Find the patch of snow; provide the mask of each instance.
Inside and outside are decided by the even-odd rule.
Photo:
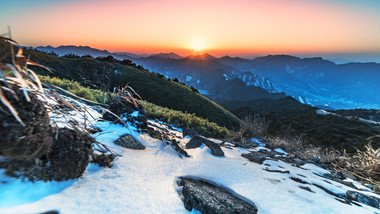
[[[288,155],[288,153],[284,151],[284,150],[280,148],[275,148],[277,149],[273,149],[276,151],[283,154]]]
[[[192,77],[190,76],[186,76],[186,82],[187,82],[191,81]]]
[[[267,145],[261,141],[263,140],[256,138],[251,138],[250,141],[254,143],[257,143],[259,146],[264,147]]]
[[[135,111],[133,112],[132,112],[130,116],[133,117],[138,117],[139,115],[139,111]]]
[[[209,94],[208,90],[198,90],[200,94],[205,95],[209,95]]]

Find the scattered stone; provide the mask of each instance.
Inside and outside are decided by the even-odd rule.
[[[327,193],[334,196],[338,198],[345,199],[343,200],[347,201],[345,197],[342,195],[336,194],[338,193],[333,192],[322,186],[318,184],[313,183],[312,185],[313,185],[321,189]]]
[[[251,161],[256,163],[261,164],[268,158],[275,159],[273,160],[277,160],[281,159],[277,156],[281,154],[273,150],[262,149],[262,150],[251,152],[247,154],[242,154],[241,156]]]
[[[296,174],[299,176],[304,177],[302,178],[307,178],[307,176],[300,174]]]
[[[310,192],[314,193],[316,193],[309,188],[310,187],[303,186],[299,186],[300,188]]]
[[[282,182],[280,180],[271,178],[264,178],[269,181],[273,184],[276,184]]]
[[[337,182],[345,185],[355,189],[359,190],[352,182],[344,181],[346,178],[342,172],[344,171],[339,171],[337,172],[332,172],[327,174],[323,174],[322,177],[324,177]],[[329,182],[325,180],[323,180],[326,182]],[[320,176],[322,175],[318,175]]]
[[[176,152],[180,158],[186,157],[190,157],[186,151],[181,148],[181,147],[176,140],[172,139],[174,140],[168,141],[167,140],[167,144],[169,144]]]
[[[241,156],[247,159],[252,162],[256,163],[261,164],[266,160],[266,156],[260,153],[253,152],[246,154],[242,154]]]
[[[120,138],[113,142],[116,144],[121,146],[125,148],[136,150],[144,150],[145,148],[145,146],[140,143],[131,136],[132,135],[127,134],[120,137]]]
[[[309,184],[309,183],[299,178],[295,177],[291,176],[293,177],[290,177],[290,179],[296,182],[303,184]]]
[[[374,207],[380,209],[380,199],[372,196],[368,196],[364,194],[357,192],[348,190],[346,193],[346,196],[350,199],[354,201],[356,201],[360,203],[366,204],[366,205]]]
[[[255,142],[253,142],[250,140],[240,140],[242,141],[234,142],[233,142],[235,147],[239,147],[247,149],[251,149],[255,148],[259,146],[259,143]]]
[[[290,171],[286,170],[285,171],[279,170],[273,170],[266,168],[262,170],[264,170],[270,172],[279,173],[290,174]]]
[[[235,213],[256,214],[257,210],[256,206],[252,203],[248,203],[248,202],[236,196],[225,189],[214,185],[206,181],[202,180],[198,180],[190,178],[186,178],[182,177],[180,183],[181,186],[183,186],[182,193],[184,197],[184,205],[186,209],[190,211],[194,208],[202,213],[208,213],[212,214],[221,213]]]
[[[194,136],[186,145],[186,149],[196,148],[202,145],[203,142],[211,151],[212,155],[217,156],[224,156],[224,152],[222,150],[219,145],[209,140],[199,136]]]

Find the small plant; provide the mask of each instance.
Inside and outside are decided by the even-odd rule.
[[[253,117],[251,116],[247,116],[243,121],[243,122],[239,131],[234,134],[236,135],[232,136],[231,141],[235,142],[239,141],[243,142],[248,141],[252,138],[254,137],[259,138],[263,138],[267,134],[267,130],[270,123],[270,122],[267,121],[265,117],[257,116]]]
[[[380,135],[376,135],[369,138],[368,137],[369,142],[365,147],[364,151],[357,150],[357,154],[353,155],[353,163],[351,167],[355,170],[359,171],[361,174],[372,177],[378,179],[380,179],[380,148],[376,149],[373,148],[371,143],[373,139],[377,137],[380,137]]]

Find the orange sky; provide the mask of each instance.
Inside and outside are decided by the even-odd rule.
[[[149,53],[173,51],[183,55],[191,54],[195,46],[202,46],[209,53],[218,55],[231,54],[270,54],[285,53],[289,54],[312,53],[380,53],[380,4],[372,0],[355,1],[347,0],[238,0],[231,1],[223,0],[196,0],[192,1],[174,0],[69,0],[65,1],[51,0],[38,0],[34,1],[20,0],[14,0],[0,10],[0,33],[6,30],[6,25],[11,25],[14,38],[22,44],[34,46],[43,45],[86,45],[97,48],[112,51],[125,51],[141,53]]]

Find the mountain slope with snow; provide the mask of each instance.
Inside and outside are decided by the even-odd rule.
[[[38,182],[34,183],[13,178],[9,178],[1,173],[0,180],[0,213],[38,213],[53,210],[63,213],[190,213],[184,207],[182,199],[181,188],[178,184],[178,177],[188,176],[205,179],[231,190],[254,203],[260,213],[374,213],[380,210],[359,202],[342,202],[342,198],[347,198],[347,194],[351,191],[379,198],[380,196],[370,192],[369,189],[354,181],[346,179],[346,183],[352,183],[351,187],[341,183],[328,179],[325,175],[331,172],[309,163],[298,166],[290,162],[285,162],[276,158],[267,158],[263,164],[252,163],[240,155],[259,152],[269,149],[262,147],[257,147],[253,149],[245,149],[238,147],[231,147],[231,144],[212,139],[210,140],[220,145],[225,155],[224,157],[213,156],[209,148],[203,144],[200,148],[186,149],[190,158],[180,158],[176,152],[163,140],[155,139],[144,133],[138,133],[133,126],[126,127],[108,122],[97,121],[92,124],[102,131],[94,134],[96,140],[108,146],[119,155],[114,161],[111,168],[103,168],[90,164],[82,178],[76,180],[61,182]],[[139,142],[145,146],[146,150],[132,150],[121,147],[112,143],[124,134],[130,134]],[[191,137],[182,138],[182,130],[177,128],[170,131],[182,145],[188,143]],[[150,120],[149,122],[156,127],[169,127]],[[287,155],[281,151],[275,157],[281,158]],[[263,145],[258,139],[253,139],[252,143]],[[93,114],[98,114],[93,111],[88,111]],[[196,214],[196,209],[191,211]]]

